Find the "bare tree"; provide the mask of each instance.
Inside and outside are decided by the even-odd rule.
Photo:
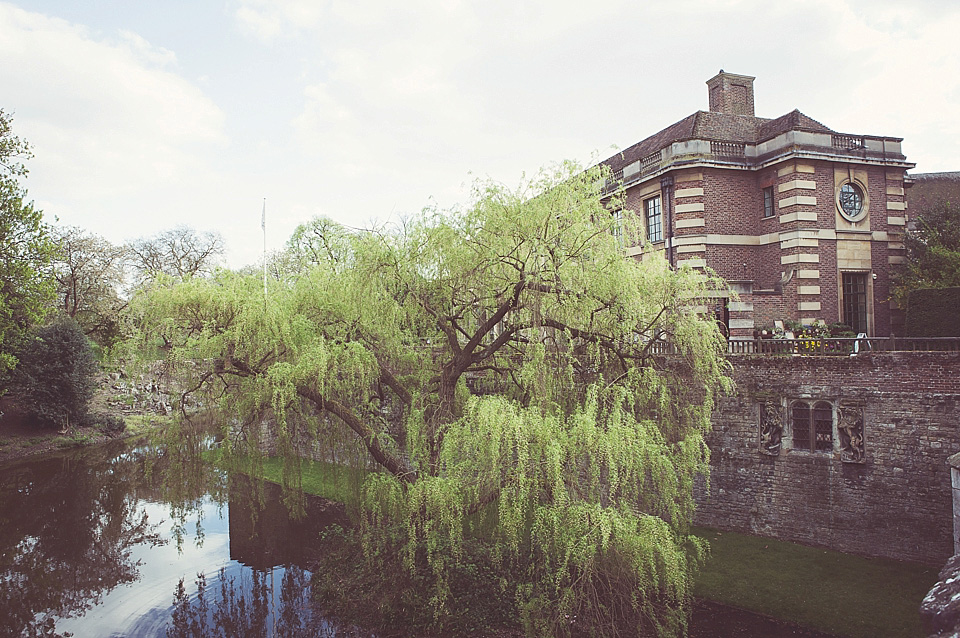
[[[115,246],[104,238],[77,227],[53,227],[51,231],[51,237],[56,247],[53,263],[57,290],[57,304],[60,311],[78,322],[86,334],[102,345],[107,345],[120,335],[120,314],[126,303],[120,296],[119,292],[124,282],[124,259],[127,251],[122,247]]]
[[[182,280],[186,278],[211,275],[224,254],[224,242],[222,236],[213,232],[199,233],[191,228],[181,225],[149,238],[137,239],[127,245],[128,259],[135,285],[140,286],[153,280],[160,274]]]

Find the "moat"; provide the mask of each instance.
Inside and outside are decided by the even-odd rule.
[[[359,636],[371,634],[330,622],[311,600],[309,568],[321,529],[345,521],[341,508],[323,499],[307,497],[307,517],[291,521],[277,487],[266,483],[261,489],[242,477],[227,478],[198,459],[173,459],[177,452],[138,441],[65,452],[0,466],[0,631],[3,636]],[[692,636],[819,636],[766,618],[705,603],[697,606],[690,631]]]

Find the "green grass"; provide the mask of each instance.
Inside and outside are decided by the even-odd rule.
[[[886,559],[867,558],[749,535],[698,528],[694,533],[710,542],[711,552],[695,587],[695,596],[753,611],[839,636],[855,638],[873,638],[877,636],[914,638],[923,635],[919,614],[919,603],[937,579],[938,569],[929,566]]]
[[[126,428],[124,431],[124,436],[133,436],[154,430],[159,427],[164,427],[172,424],[175,420],[171,416],[151,414],[143,414],[141,415],[124,415],[123,418],[126,424]]]
[[[359,486],[368,472],[339,465],[319,461],[303,460],[301,464],[302,490],[306,493],[347,504],[356,503]],[[278,484],[282,484],[283,459],[279,457],[264,457],[263,462],[263,472],[257,477]],[[203,453],[213,462],[219,464],[221,451],[216,449]]]

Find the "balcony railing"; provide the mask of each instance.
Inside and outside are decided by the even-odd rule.
[[[960,338],[954,337],[905,338],[899,337],[825,338],[814,338],[777,339],[732,339],[727,342],[727,353],[733,354],[832,356],[848,356],[872,352],[960,352]],[[671,354],[675,352],[673,344],[664,341],[656,343],[652,349],[656,354]]]
[[[711,153],[717,156],[724,157],[736,157],[738,158],[745,157],[746,144],[742,143],[727,142],[711,141],[710,144]]]
[[[865,147],[865,140],[863,136],[858,136],[834,134],[832,137],[832,146],[839,149],[850,150],[861,149]]]

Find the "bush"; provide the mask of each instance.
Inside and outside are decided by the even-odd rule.
[[[960,287],[934,289],[930,288],[914,290],[910,292],[908,299],[905,328],[907,336],[914,337],[953,337],[960,336],[960,323],[956,320],[960,312]]]
[[[123,418],[113,414],[105,413],[99,413],[88,415],[86,423],[96,428],[103,433],[109,436],[115,436],[123,433],[126,429],[126,423]]]
[[[83,423],[87,413],[87,406],[95,389],[95,375],[98,369],[94,353],[88,340],[77,323],[71,319],[61,319],[54,323],[34,330],[17,355],[20,362],[13,375],[12,389],[30,415],[42,424],[55,426],[63,428]]]

